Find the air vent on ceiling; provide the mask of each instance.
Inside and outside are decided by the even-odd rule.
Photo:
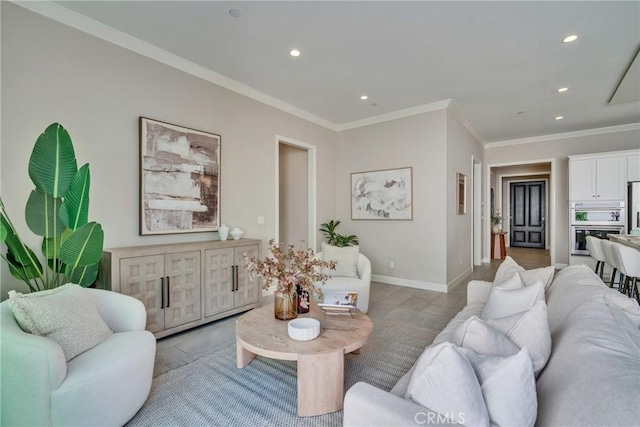
[[[640,48],[636,53],[636,54],[621,80],[609,102],[609,104],[617,104],[640,101]]]

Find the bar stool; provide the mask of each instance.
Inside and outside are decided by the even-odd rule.
[[[637,283],[638,279],[640,276],[640,251],[614,242],[612,245],[612,249],[618,269],[625,277],[624,284],[624,288],[629,296],[638,299],[639,297]],[[622,277],[621,279],[621,288],[622,286]]]
[[[609,287],[613,288],[615,283],[615,279],[617,272],[617,268],[612,249],[612,242],[606,239],[601,239],[600,244],[605,259],[605,263],[612,268],[612,272],[610,278],[610,282]],[[618,287],[621,285],[618,283]]]
[[[598,274],[601,279],[603,278],[603,275],[605,260],[603,252],[601,248],[601,239],[597,238],[593,236],[586,236],[587,245],[587,249],[591,257],[597,261],[596,264],[595,273]]]

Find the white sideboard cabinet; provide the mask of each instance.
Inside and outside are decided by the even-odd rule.
[[[243,255],[259,256],[260,240],[251,239],[222,241],[215,241],[106,249],[103,253],[98,278],[98,287],[133,296],[143,302],[147,311],[147,329],[159,338],[260,306],[261,290],[258,279],[251,281],[244,265]]]
[[[626,196],[627,174],[627,155],[608,156],[606,152],[595,155],[589,155],[569,156],[569,193],[570,199],[575,201],[598,200],[624,200]]]

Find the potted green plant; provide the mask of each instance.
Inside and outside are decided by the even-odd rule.
[[[320,231],[328,241],[327,243],[330,245],[340,247],[359,245],[359,241],[357,235],[341,235],[335,231],[340,222],[339,220],[332,220],[328,222],[321,224]]]
[[[500,233],[501,229],[501,226],[504,220],[499,210],[492,213],[491,217],[492,231],[495,234]]]
[[[12,275],[26,284],[32,292],[54,288],[70,282],[87,287],[94,283],[98,272],[98,265],[102,254],[104,235],[101,224],[88,221],[90,174],[88,163],[78,169],[72,141],[66,129],[58,123],[53,123],[38,137],[29,160],[28,173],[35,186],[28,199],[25,209],[25,217],[28,228],[35,234],[42,237],[41,253],[45,261],[43,266],[37,253],[24,244],[10,218],[0,196],[0,243],[5,243],[8,249],[6,255],[2,255]]]

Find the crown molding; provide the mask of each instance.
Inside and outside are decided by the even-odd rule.
[[[348,130],[393,120],[430,112],[447,109],[450,105],[451,99],[447,99],[439,101],[405,109],[391,112],[355,121],[343,123],[336,126],[335,130],[340,131]]]
[[[449,104],[448,109],[461,123],[471,134],[483,148],[486,146],[486,142],[480,135],[463,113],[453,99],[451,99]]]
[[[640,123],[633,123],[629,124],[591,129],[562,133],[525,138],[486,143],[484,148],[493,148],[531,143],[551,141],[557,140],[574,138],[627,131],[640,130]]]
[[[20,1],[12,0],[11,2],[33,12],[124,48],[174,68],[280,110],[337,132],[337,125],[332,122],[234,80],[152,45],[146,42],[89,18],[50,1]]]

